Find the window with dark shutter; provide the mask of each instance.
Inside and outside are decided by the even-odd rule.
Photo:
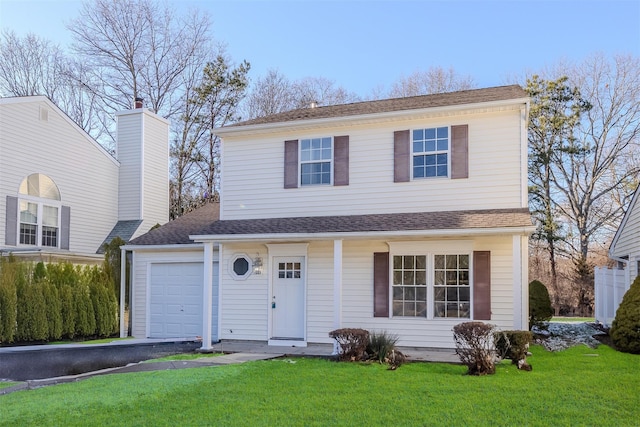
[[[410,181],[410,158],[411,154],[410,139],[410,130],[394,131],[394,182],[406,182]]]
[[[453,179],[468,178],[468,125],[459,125],[455,126],[451,126],[451,178]]]
[[[473,292],[474,320],[491,320],[491,276],[490,271],[491,267],[490,256],[490,251],[473,251]]]
[[[336,136],[334,139],[334,186],[342,186],[349,185],[349,136]]]
[[[284,188],[298,188],[298,140],[289,140],[284,143]]]
[[[389,317],[389,252],[384,252],[382,253],[374,253],[374,317]]]

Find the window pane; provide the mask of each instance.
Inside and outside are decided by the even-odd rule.
[[[57,227],[51,227],[43,226],[42,231],[42,246],[53,247],[57,247]]]
[[[437,317],[445,317],[445,304],[440,302],[436,302],[434,308],[434,316]]]
[[[456,269],[458,265],[457,260],[457,256],[453,255],[447,255],[446,257],[445,255],[446,264],[446,268],[449,269]]]
[[[456,287],[448,287],[446,290],[446,297],[447,301],[457,301],[458,299],[458,288]]]
[[[393,315],[396,316],[403,316],[403,302],[401,301],[394,301],[393,304]]]
[[[416,269],[425,269],[426,271],[426,256],[416,256],[415,261],[416,259]]]
[[[20,244],[34,245],[36,244],[37,226],[29,224],[24,224],[20,223]]]
[[[306,139],[302,139],[304,140],[301,140],[301,149],[304,151],[309,150],[311,145],[311,144],[310,140]]]
[[[445,272],[443,271],[435,271],[434,275],[434,279],[435,285],[444,285],[445,283],[445,279],[444,281],[445,276]]]
[[[57,227],[58,223],[58,207],[43,206],[43,225],[48,226]]]
[[[458,316],[461,318],[470,318],[470,304],[468,303],[461,303],[459,306],[459,312]]]
[[[415,276],[415,281],[416,285],[426,285],[426,271],[416,271]]]
[[[416,317],[426,317],[427,313],[427,307],[426,302],[417,302],[416,305]]]
[[[440,138],[448,138],[448,127],[441,127],[437,128],[437,137]]]
[[[462,302],[469,302],[470,300],[470,288],[468,287],[460,287],[459,290],[459,300]]]
[[[415,303],[413,302],[405,302],[404,305],[404,316],[415,316],[416,314],[415,307]]]
[[[20,201],[20,221],[24,223],[37,224],[37,204],[24,201]]]
[[[457,285],[457,271],[446,271],[446,285],[450,285],[454,286]]]
[[[445,288],[441,287],[435,287],[434,290],[434,300],[437,301],[445,301]]]
[[[447,303],[446,308],[446,317],[458,317],[458,310],[457,303]]]
[[[436,129],[434,128],[428,128],[430,129],[425,129],[425,139],[435,139],[436,135]]]
[[[459,255],[459,267],[463,269],[468,269],[469,267],[469,255]]]
[[[315,150],[317,150],[321,148],[321,141],[319,138],[315,138],[311,140],[311,148]]]
[[[425,142],[425,150],[426,152],[435,151],[436,147],[436,143],[434,140],[430,140]]]
[[[445,264],[444,263],[444,255],[435,255],[434,258],[434,265],[435,269],[443,269]]]
[[[406,285],[413,285],[415,284],[414,277],[414,272],[412,271],[404,271],[403,278],[403,284]]]
[[[426,302],[426,298],[427,292],[426,286],[419,286],[421,287],[416,287],[415,290],[416,300]]]
[[[401,287],[394,287],[393,290],[393,300],[396,301],[402,301],[403,299],[403,288]]]
[[[437,145],[436,147],[438,151],[443,151],[448,149],[448,141],[446,140],[439,140],[437,141]]]
[[[423,152],[424,146],[422,141],[414,141],[413,144],[413,152],[415,153],[419,153]]]
[[[424,137],[424,129],[417,129],[413,131],[413,139],[416,140],[422,140]]]
[[[404,262],[403,267],[406,269],[413,269],[414,267],[414,257],[412,256],[405,256],[404,258]]]
[[[394,256],[393,259],[393,268],[397,270],[400,269],[402,269],[402,257],[400,256]]]
[[[408,286],[410,287],[404,287],[404,297],[405,301],[415,301],[416,298],[415,287]]]

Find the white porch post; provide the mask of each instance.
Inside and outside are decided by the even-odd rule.
[[[126,285],[126,250],[121,248],[120,279],[120,338],[125,338],[127,335],[127,329],[125,323],[125,307]],[[130,311],[132,308],[130,306]]]
[[[343,264],[343,240],[334,240],[334,316],[333,329],[339,329],[342,325],[342,306]],[[339,351],[337,342],[334,342],[334,347],[333,354],[338,354]]]
[[[203,291],[203,315],[202,342],[201,351],[208,352],[212,350],[211,335],[212,337],[212,328],[211,324],[212,316],[213,277],[213,242],[204,242],[204,268]]]
[[[519,235],[514,235],[512,243],[513,265],[513,300],[514,314],[513,325],[515,330],[528,330],[528,292],[524,292],[524,285],[529,283],[527,282],[528,274],[528,261],[527,246],[523,244],[524,238]]]

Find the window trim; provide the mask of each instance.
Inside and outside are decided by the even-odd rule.
[[[389,318],[404,319],[404,320],[419,319],[433,321],[458,321],[463,320],[470,321],[475,319],[474,264],[474,255],[473,242],[458,240],[460,241],[436,242],[388,242],[389,248],[388,288],[389,294]],[[435,317],[435,266],[434,259],[435,255],[469,255],[469,290],[470,294],[469,309],[469,318],[447,317]],[[399,316],[393,314],[393,261],[395,256],[406,256],[426,256],[427,268],[427,313],[426,317],[418,316]]]
[[[243,281],[252,275],[253,271],[253,261],[251,257],[245,253],[236,253],[229,259],[228,266],[228,272],[233,279],[237,281]],[[244,259],[248,264],[248,268],[246,273],[242,275],[237,274],[234,269],[234,263],[240,259]]]
[[[61,228],[62,203],[56,200],[30,196],[23,194],[19,194],[17,198],[17,206],[16,243],[18,247],[41,248],[48,248],[59,249],[61,246],[61,239],[62,237]],[[21,202],[31,203],[37,205],[36,238],[36,244],[22,243],[21,240],[21,233],[20,231],[22,222],[21,217],[21,210],[20,208]],[[56,241],[56,245],[43,245],[43,218],[44,206],[57,208]]]
[[[334,186],[335,146],[334,136],[323,136],[319,137],[300,138],[298,141],[298,187],[302,188],[305,187]],[[329,159],[313,160],[303,160],[302,156],[303,148],[303,141],[311,141],[314,139],[320,139],[321,141],[325,139],[330,139],[330,145],[331,153]],[[302,183],[303,164],[321,164],[324,163],[329,163],[329,183],[307,184]]]
[[[445,126],[435,126],[412,128],[409,135],[410,161],[410,181],[427,179],[431,180],[436,179],[452,179],[452,133],[452,125],[447,125]],[[447,174],[440,176],[434,176],[414,177],[414,159],[416,155],[414,151],[414,131],[419,130],[436,129],[436,141],[437,139],[437,128],[447,128],[447,150],[437,150],[437,145],[435,151],[431,152],[422,151],[418,156],[434,155],[446,153],[447,155]]]

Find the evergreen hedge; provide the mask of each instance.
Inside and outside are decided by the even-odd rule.
[[[69,263],[47,264],[18,261],[12,257],[0,258],[0,343],[25,342],[36,342],[75,338],[108,337],[118,332],[118,302],[109,275],[105,272],[103,267],[75,266]]]
[[[545,285],[537,280],[535,280],[529,283],[529,328],[531,329],[533,326],[544,327],[546,323],[551,319],[554,313],[548,291]]]
[[[609,332],[614,345],[620,351],[635,354],[640,354],[640,276],[638,276],[624,295],[622,300],[616,312],[615,318]]]

